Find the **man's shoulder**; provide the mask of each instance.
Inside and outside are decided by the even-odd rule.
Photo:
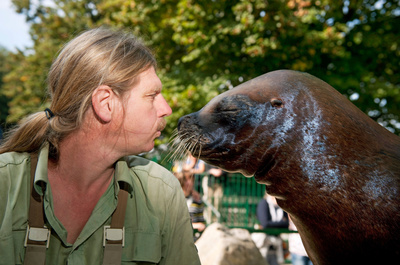
[[[160,181],[169,186],[174,187],[179,185],[178,181],[171,171],[156,163],[145,158],[137,156],[128,156],[124,158],[130,170],[131,170],[140,178],[145,178],[149,181]]]
[[[27,170],[26,171],[27,164],[29,160],[29,153],[24,153],[11,152],[7,153],[0,154],[0,192],[3,193],[11,189],[15,188],[22,183],[25,183],[20,180],[25,177]]]
[[[10,165],[14,165],[16,166],[24,164],[28,160],[29,156],[29,154],[28,153],[10,152],[6,152],[8,153],[4,153],[0,154],[0,168],[3,167]]]
[[[128,156],[123,158],[126,162],[129,168],[136,171],[143,171],[150,175],[152,174],[156,174],[156,175],[160,173],[168,174],[172,174],[171,172],[162,166],[154,162],[142,157],[136,156]]]

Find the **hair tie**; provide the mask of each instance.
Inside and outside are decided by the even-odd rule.
[[[49,120],[53,117],[55,116],[53,112],[48,108],[47,107],[44,111],[46,115],[47,119],[49,119]]]

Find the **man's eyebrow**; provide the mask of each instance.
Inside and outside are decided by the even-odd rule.
[[[153,87],[151,87],[147,89],[146,94],[161,93],[162,89],[161,87],[157,86]]]

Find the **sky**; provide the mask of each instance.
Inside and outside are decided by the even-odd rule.
[[[29,35],[29,27],[25,20],[24,15],[18,14],[15,12],[11,5],[11,0],[0,0],[0,45],[11,51],[16,51],[16,48],[23,49],[28,46],[32,46],[32,42]]]

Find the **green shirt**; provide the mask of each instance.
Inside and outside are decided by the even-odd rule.
[[[193,234],[188,211],[183,193],[177,179],[167,170],[155,163],[139,157],[124,157],[116,163],[114,179],[95,207],[88,221],[74,244],[68,243],[66,230],[54,214],[52,195],[47,175],[48,149],[46,145],[39,154],[35,177],[35,188],[40,194],[44,194],[38,181],[43,181],[46,187],[44,195],[44,206],[47,227],[51,227],[50,245],[46,253],[46,263],[51,265],[66,264],[72,265],[87,264],[91,265],[102,264],[103,256],[103,227],[111,223],[111,216],[117,205],[117,195],[121,184],[127,186],[130,193],[127,204],[125,220],[125,244],[122,255],[122,264],[154,264],[181,265],[200,264],[196,248],[193,241]],[[30,178],[30,156],[26,153],[9,152],[0,155],[0,264],[22,264],[25,256],[24,240],[26,233],[30,195],[29,196]]]

